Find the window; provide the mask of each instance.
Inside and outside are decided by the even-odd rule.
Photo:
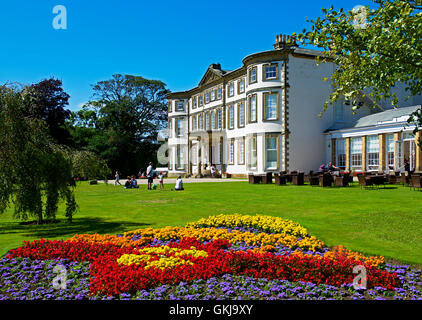
[[[234,96],[234,84],[232,81],[228,86],[228,97],[230,97]]]
[[[218,127],[216,128],[221,129],[222,129],[222,110],[220,109],[218,109],[217,114],[217,125]]]
[[[206,113],[205,116],[205,130],[209,131],[210,129],[210,113]]]
[[[238,127],[244,127],[245,123],[245,111],[244,102],[240,102],[239,104],[238,102]]]
[[[243,93],[245,90],[245,81],[243,78],[239,80],[238,83],[238,93]]]
[[[194,97],[193,100],[193,109],[197,108],[197,97]]]
[[[367,136],[366,142],[367,148],[366,146],[367,156],[367,166],[368,170],[378,170],[379,164],[379,139],[378,135]]]
[[[215,90],[212,90],[211,93],[211,101],[214,101],[215,99],[216,94]]]
[[[209,93],[207,92],[205,95],[205,104],[209,103],[210,101]]]
[[[177,145],[176,148],[176,169],[184,169],[183,160],[183,156],[182,147],[181,145]]]
[[[389,169],[394,170],[394,164],[395,152],[394,154],[395,147],[394,134],[390,134],[386,135],[386,162]]]
[[[229,146],[229,164],[234,164],[234,139],[230,139]]]
[[[249,96],[249,103],[248,101],[249,109],[249,123],[256,122],[257,120],[257,98],[256,94]]]
[[[266,80],[271,80],[278,79],[278,65],[276,64],[271,64],[269,65],[264,65],[263,68],[263,78]]]
[[[277,120],[278,118],[278,93],[265,93],[263,94],[264,106],[264,120]]]
[[[172,102],[170,101],[168,101],[168,111],[169,113],[172,112]]]
[[[219,101],[222,97],[222,89],[220,86],[217,90],[217,98]]]
[[[336,150],[335,148],[336,154],[336,165],[339,167],[344,169],[346,165],[346,143],[345,139],[337,139],[336,142]]]
[[[233,129],[234,127],[234,107],[232,106],[231,105],[228,109],[228,117],[229,121],[228,125],[229,129]]]
[[[338,122],[343,122],[344,120],[344,105],[343,100],[338,100],[335,105],[334,107],[335,117],[335,121]]]
[[[266,169],[275,170],[277,169],[278,165],[278,150],[277,146],[278,142],[278,139],[276,135],[267,135],[265,139],[265,144],[266,164]]]
[[[249,70],[249,84],[256,83],[257,81],[257,67],[254,67]]]
[[[249,168],[252,169],[256,169],[257,167],[257,138],[256,136],[252,136],[249,141],[250,141],[249,150]]]
[[[198,116],[198,126],[199,130],[203,130],[203,114],[202,114]]]
[[[169,138],[172,138],[173,134],[172,129],[173,131],[172,120],[173,119],[169,119],[168,123],[169,131]]]
[[[201,96],[203,95],[199,96],[199,105],[200,107],[203,106],[203,96]]]
[[[197,129],[197,117],[196,115],[192,117],[192,131],[196,131]]]
[[[216,129],[216,114],[214,110],[213,113],[212,111],[210,115],[211,117],[211,129]]]
[[[176,119],[176,136],[178,137],[183,136],[183,119]]]
[[[184,111],[184,105],[183,101],[177,101],[176,107],[176,111]]]
[[[361,170],[362,164],[362,138],[360,137],[358,138],[351,138],[351,166],[354,170],[355,169]]]
[[[245,141],[244,137],[241,137],[238,142],[238,164],[244,164],[245,160]]]

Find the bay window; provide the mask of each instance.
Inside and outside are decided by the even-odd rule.
[[[276,170],[278,167],[278,135],[267,135],[265,138],[265,147],[266,165],[266,169],[271,170]]]
[[[278,118],[278,93],[264,93],[263,95],[264,115],[264,120],[277,120]]]
[[[257,121],[257,98],[256,94],[249,96],[248,104],[249,108],[249,123],[252,123]]]

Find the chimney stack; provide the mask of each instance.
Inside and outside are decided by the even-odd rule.
[[[284,35],[276,35],[276,41],[274,45],[274,49],[285,49],[296,48],[297,46],[296,40],[294,36],[287,35],[283,34]]]

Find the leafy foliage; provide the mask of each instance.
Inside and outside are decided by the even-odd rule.
[[[322,9],[324,16],[310,21],[312,25],[310,31],[305,30],[297,36],[303,45],[311,45],[324,49],[324,54],[320,61],[333,61],[339,66],[332,75],[331,80],[334,89],[325,103],[325,109],[342,96],[351,101],[353,110],[359,108],[358,101],[367,96],[371,97],[375,105],[382,101],[389,100],[393,106],[398,106],[398,98],[392,87],[397,83],[403,83],[409,96],[422,94],[422,2],[418,0],[373,0],[378,5],[375,10],[368,7],[360,7],[350,11],[346,11],[341,8],[337,11],[332,6],[328,9]],[[416,125],[422,126],[422,110],[418,110],[413,120]]]
[[[73,189],[70,185],[72,164],[67,149],[54,143],[48,132],[45,121],[27,114],[28,105],[31,105],[31,96],[27,94],[25,89],[21,91],[14,88],[2,86],[0,92],[0,212],[4,212],[12,202],[15,208],[14,216],[23,220],[27,220],[29,216],[36,217],[39,224],[43,222],[43,218],[54,219],[58,208],[59,200],[66,200],[66,215],[70,221],[77,208],[73,193]]]
[[[71,153],[72,161],[72,172],[74,177],[77,177],[91,179],[96,179],[101,178],[107,181],[107,176],[111,174],[111,172],[106,163],[106,162],[93,153],[88,151],[75,151]]]
[[[169,92],[163,82],[155,80],[150,80],[137,76],[115,74],[111,79],[99,82],[93,86],[95,100],[91,101],[80,110],[71,114],[70,125],[70,131],[77,148],[90,151],[105,159],[110,168],[131,174],[138,172],[140,166],[145,165],[151,161],[155,161],[158,146],[157,142],[157,132],[166,125],[167,115],[167,107],[165,101],[165,95]]]
[[[65,124],[71,113],[70,110],[64,108],[68,105],[68,99],[71,97],[62,89],[62,83],[59,79],[50,78],[29,86],[25,88],[25,94],[28,95],[28,102],[27,115],[44,120],[48,129],[50,135],[57,143],[72,146],[72,141],[68,130],[66,129]]]

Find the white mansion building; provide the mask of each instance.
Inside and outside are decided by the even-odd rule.
[[[422,154],[412,134],[413,127],[406,124],[409,115],[422,103],[422,96],[412,97],[406,101],[404,87],[398,84],[393,88],[398,94],[400,108],[394,109],[388,101],[375,110],[367,97],[361,102],[361,107],[353,114],[351,108],[341,101],[318,116],[331,91],[331,83],[322,81],[324,77],[329,78],[335,67],[334,63],[322,63],[317,65],[315,59],[321,52],[297,47],[293,38],[279,35],[276,39],[273,50],[256,53],[245,57],[240,68],[230,71],[222,69],[220,64],[211,64],[197,86],[187,91],[168,94],[169,162],[169,175],[189,174],[199,175],[212,164],[221,172],[243,177],[250,173],[261,174],[267,172],[318,170],[319,166],[330,161],[346,170],[367,171],[402,170],[404,159],[410,160],[412,169],[422,170]]]

